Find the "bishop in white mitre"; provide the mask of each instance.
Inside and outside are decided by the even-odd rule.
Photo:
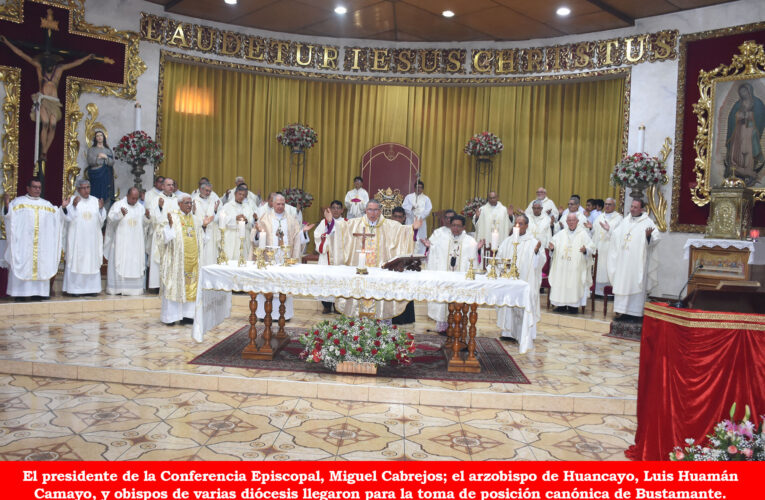
[[[457,272],[465,272],[469,269],[471,261],[475,263],[482,244],[478,242],[464,231],[465,219],[461,214],[452,216],[448,233],[436,230],[428,240],[424,240],[424,246],[428,247],[427,270]],[[448,303],[429,302],[427,307],[428,311],[428,316],[436,322],[436,330],[442,334],[448,329]]]
[[[623,220],[623,216],[619,213],[615,211],[616,203],[613,198],[607,198],[604,203],[604,211],[598,215],[595,219],[592,230],[592,239],[597,251],[597,267],[595,275],[595,295],[603,295],[605,287],[610,285],[608,273],[608,257],[611,238],[614,232]]]
[[[496,248],[491,248],[491,250],[496,251],[504,240],[509,234],[511,226],[512,207],[505,207],[502,203],[498,201],[498,196],[496,192],[490,192],[488,195],[488,202],[479,209],[473,218],[473,221],[476,228],[476,240],[480,242],[484,240],[484,246],[488,248],[494,243],[492,234],[496,231],[497,235],[496,240]]]
[[[536,200],[532,202],[531,215],[525,213],[528,219],[528,231],[542,244],[542,248],[547,248],[547,246],[552,237],[552,228],[554,224],[554,219],[544,211],[542,202]]]
[[[288,213],[285,208],[286,202],[284,196],[277,193],[273,198],[273,210],[268,212],[256,222],[256,226],[252,231],[252,242],[261,247],[288,247],[286,257],[299,259],[305,245],[309,242],[308,231],[313,228],[312,224],[304,227],[296,218]],[[257,309],[256,314],[259,319],[265,318],[265,298],[263,294],[257,294]],[[294,314],[292,296],[287,296],[285,303],[285,319],[290,319]],[[272,297],[272,319],[279,319],[279,293]]]
[[[502,330],[501,337],[505,339],[515,339],[519,344],[519,350],[522,354],[531,348],[536,334],[536,325],[541,317],[539,292],[541,284],[542,271],[547,259],[541,242],[531,233],[528,216],[521,214],[516,217],[516,225],[518,229],[518,236],[512,235],[503,242],[497,253],[498,258],[511,259],[515,256],[520,280],[529,283],[531,306],[534,316],[529,336],[525,339],[520,336],[522,329],[525,310],[518,308],[503,307],[498,310],[497,317],[497,326]],[[518,245],[513,245],[516,240]]]
[[[543,187],[539,187],[536,192],[536,197],[528,206],[525,211],[526,215],[531,219],[533,212],[533,205],[537,202],[541,203],[542,212],[549,217],[553,217],[555,221],[558,219],[559,213],[558,209],[554,201],[547,196],[547,190]]]
[[[167,214],[174,212],[179,210],[178,204],[178,200],[175,194],[175,184],[172,178],[165,178],[162,192],[152,199],[151,203],[146,205],[151,218],[152,232],[152,239],[149,256],[149,281],[148,288],[159,288],[161,279],[161,253],[164,243],[164,226],[168,223]]]
[[[614,311],[619,314],[637,318],[643,316],[643,309],[647,294],[657,284],[658,268],[658,260],[655,248],[661,238],[652,219],[644,211],[644,202],[640,200],[632,200],[629,214],[613,232],[609,246],[608,269],[609,278],[612,284],[614,296]]]
[[[593,253],[595,248],[589,235],[587,228],[582,225],[576,213],[569,213],[566,219],[566,228],[558,232],[552,239],[548,246],[552,253],[550,273],[548,279],[551,287],[550,292],[550,302],[556,306],[556,312],[578,313],[578,307],[586,305],[587,299],[592,282],[591,270]]]
[[[209,237],[204,226],[210,222],[209,218],[203,221],[191,214],[192,202],[190,195],[184,193],[178,204],[179,210],[166,213],[167,224],[161,226],[162,243],[161,254],[161,284],[160,289],[161,305],[160,320],[169,325],[179,320],[185,323],[193,322],[199,275],[199,258]]]
[[[324,216],[326,223],[334,225],[334,230],[327,238],[330,245],[330,251],[336,256],[332,265],[359,266],[359,259],[363,259],[367,267],[378,267],[395,257],[412,254],[417,234],[422,223],[422,219],[416,219],[411,226],[392,221],[382,216],[380,203],[374,199],[367,202],[365,216],[345,221],[333,221],[330,209],[325,209]],[[343,314],[354,317],[361,314],[373,316],[379,319],[389,319],[401,314],[406,307],[407,301],[381,301],[364,299],[360,300],[338,298],[335,302],[336,309]]]
[[[76,182],[77,193],[70,198],[71,202],[66,215],[67,226],[66,261],[63,282],[63,291],[72,295],[89,294],[97,294],[102,291],[101,274],[101,268],[103,261],[103,236],[101,228],[106,219],[106,212],[104,208],[104,200],[90,196],[90,182],[86,179],[81,179]]]
[[[418,180],[415,192],[407,195],[404,200],[402,206],[406,214],[406,224],[411,225],[415,218],[420,218],[423,222],[419,233],[427,236],[427,218],[430,214],[433,207],[430,198],[424,194],[424,183]],[[415,254],[424,255],[426,250],[425,245],[419,240],[415,246]]]
[[[27,195],[17,197],[8,204],[5,219],[7,243],[4,259],[9,269],[7,294],[14,297],[50,297],[50,281],[57,273],[61,255],[63,219],[70,199],[63,200],[61,210],[40,197],[43,185],[38,177],[32,177],[27,184]]]
[[[329,206],[332,217],[332,221],[328,224],[323,218],[314,230],[314,242],[316,250],[319,254],[318,265],[330,266],[334,256],[330,253],[327,238],[333,231],[335,227],[335,223],[340,220],[347,220],[342,217],[343,203],[338,200],[334,200]],[[318,300],[322,302],[324,315],[332,312],[332,307],[334,298],[330,297],[319,297]]]
[[[369,196],[366,190],[362,186],[363,180],[360,176],[354,177],[354,187],[346,193],[345,200],[344,200],[347,211],[346,215],[348,219],[358,218],[363,216],[365,213],[366,205],[369,200]]]
[[[200,258],[200,265],[203,266],[217,264],[218,250],[220,243],[220,237],[217,220],[221,202],[212,190],[212,185],[208,182],[201,182],[196,194],[192,194],[192,213],[198,218],[204,219],[212,216],[212,221],[207,225],[206,232],[209,238],[209,242],[205,246]]]
[[[146,270],[144,248],[144,226],[149,224],[150,218],[148,211],[138,201],[140,195],[137,188],[131,187],[128,191],[126,196],[112,205],[107,216],[107,224],[104,241],[104,255],[108,262],[106,294],[117,295],[141,295],[144,291]]]
[[[244,247],[245,257],[249,256],[251,252],[251,239],[247,237],[254,226],[255,221],[257,220],[256,209],[247,199],[248,191],[247,186],[241,185],[236,188],[233,198],[219,211],[218,225],[223,231],[223,241],[224,251],[228,260],[233,260],[238,261],[242,244],[241,236],[244,236]],[[244,222],[244,235],[240,227],[240,222]]]

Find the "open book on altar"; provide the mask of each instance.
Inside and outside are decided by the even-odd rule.
[[[380,268],[399,272],[403,272],[404,270],[421,271],[422,262],[426,259],[426,255],[418,255],[412,254],[410,255],[405,255],[396,257],[382,264]]]

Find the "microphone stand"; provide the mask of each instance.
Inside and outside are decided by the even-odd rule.
[[[670,305],[675,308],[682,308],[683,304],[681,298],[682,294],[687,287],[689,283],[700,269],[703,269],[703,264],[699,263],[694,269],[687,280],[684,285],[681,289],[677,297],[677,301]]]

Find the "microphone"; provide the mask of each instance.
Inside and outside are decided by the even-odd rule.
[[[682,288],[681,289],[677,297],[677,301],[672,304],[671,303],[671,307],[682,308],[683,306],[681,298],[682,294],[685,290],[690,282],[698,271],[704,267],[700,261],[692,272]]]

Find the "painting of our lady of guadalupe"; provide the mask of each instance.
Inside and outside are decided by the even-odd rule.
[[[765,188],[765,102],[765,77],[760,79],[723,81],[715,83],[713,108],[715,111],[713,121],[714,132],[711,173],[711,186],[719,186],[724,179],[733,176],[742,179],[749,188]]]

